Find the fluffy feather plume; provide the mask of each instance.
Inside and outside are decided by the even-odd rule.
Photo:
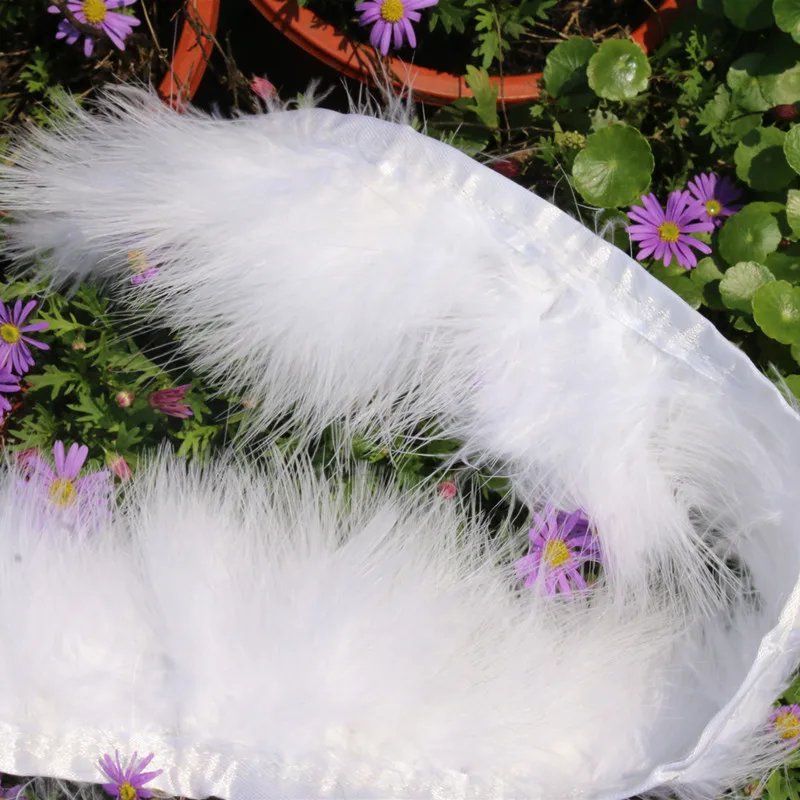
[[[708,324],[628,258],[543,201],[453,150],[392,122],[307,108],[230,121],[170,112],[148,94],[127,90],[108,94],[95,115],[76,109],[52,131],[32,131],[0,169],[0,206],[11,214],[7,247],[21,265],[38,258],[38,268],[59,283],[95,275],[114,282],[137,311],[151,310],[177,329],[198,369],[258,400],[254,431],[287,413],[314,432],[334,418],[387,436],[435,416],[447,435],[465,440],[464,455],[504,465],[530,506],[584,507],[598,527],[607,575],[589,603],[548,603],[512,590],[504,559],[468,521],[397,509],[397,497],[358,495],[345,516],[308,477],[299,495],[282,470],[269,474],[271,499],[258,479],[222,467],[203,476],[166,470],[130,501],[120,523],[73,567],[87,591],[74,602],[108,610],[139,636],[124,653],[122,637],[82,653],[118,653],[109,680],[123,680],[133,651],[164,686],[135,716],[194,744],[213,734],[213,754],[241,742],[249,763],[280,762],[275,792],[304,798],[346,787],[347,796],[488,796],[498,780],[508,797],[623,797],[660,786],[702,796],[775,760],[778,747],[761,729],[797,655],[792,595],[800,572],[799,421],[774,388]],[[46,703],[68,720],[98,690],[96,727],[117,696],[139,697],[129,685],[107,687],[98,677],[65,697],[50,689]],[[141,591],[105,602],[107,558]],[[22,635],[65,606],[59,595],[33,616],[14,614],[12,635]],[[131,288],[129,254],[134,251],[159,264],[157,278]],[[231,797],[245,790],[209,779],[190,788],[173,776],[175,791]],[[26,519],[9,505],[3,528],[21,539]],[[286,783],[286,770],[324,784]],[[89,635],[67,627],[63,641]],[[383,778],[363,778],[365,763]]]
[[[76,108],[53,130],[32,130],[0,169],[0,206],[12,215],[6,247],[21,265],[38,258],[39,268],[59,282],[95,275],[115,279],[137,309],[151,308],[180,333],[197,367],[258,401],[253,429],[262,430],[287,411],[314,430],[338,417],[391,438],[398,430],[436,416],[448,434],[465,440],[469,457],[503,462],[527,501],[586,508],[601,527],[611,583],[648,599],[655,583],[685,597],[688,608],[714,606],[723,595],[705,579],[709,562],[730,583],[723,557],[751,532],[800,518],[796,492],[800,443],[797,420],[745,359],[621,252],[613,250],[555,208],[453,150],[402,125],[315,109],[284,111],[230,121],[169,111],[153,96],[131,89],[109,92],[95,115]],[[131,288],[129,252],[143,252],[161,267],[156,279]],[[620,292],[621,281],[644,283],[635,291]],[[614,269],[628,270],[614,285]]]
[[[95,781],[95,754],[115,750],[157,753],[158,788],[181,796],[408,798],[441,796],[542,798],[623,796],[653,785],[650,774],[657,765],[686,756],[700,732],[740,686],[771,615],[739,601],[725,626],[718,620],[684,626],[668,605],[642,613],[639,605],[619,603],[601,586],[589,601],[568,601],[518,589],[511,567],[513,546],[500,546],[452,504],[426,496],[403,497],[357,476],[349,495],[310,476],[312,472],[275,463],[261,473],[227,461],[200,472],[162,457],[134,484],[112,521],[92,535],[76,536],[37,514],[36,498],[18,487],[19,476],[7,469],[0,480],[0,633],[11,646],[0,663],[0,725],[18,744],[13,768],[29,774],[50,773],[56,749],[61,753],[57,777]],[[691,781],[672,781],[683,790],[748,774],[759,760],[775,759],[782,748],[768,731],[749,741],[745,760],[698,767]],[[199,769],[197,753],[213,768]]]

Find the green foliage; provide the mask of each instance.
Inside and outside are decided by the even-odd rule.
[[[573,168],[575,186],[585,200],[593,205],[609,208],[629,205],[647,190],[654,167],[654,160],[650,146],[646,138],[633,128],[625,126],[608,126],[592,134],[586,141],[586,146],[576,157]]]
[[[543,73],[544,86],[549,95],[557,98],[561,92],[569,93],[579,90],[587,84],[586,67],[597,49],[590,39],[578,37],[574,37],[555,46],[548,56]]]
[[[599,97],[619,101],[629,100],[647,89],[651,68],[645,52],[633,42],[612,39],[604,42],[589,61],[587,72],[589,85]]]

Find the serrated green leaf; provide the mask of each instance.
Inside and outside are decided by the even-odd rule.
[[[794,173],[787,162],[783,147],[786,136],[783,131],[773,127],[759,127],[746,134],[741,140],[734,154],[737,176],[753,188],[760,191],[778,191],[787,187],[794,177]]]
[[[643,50],[634,42],[618,39],[608,39],[601,44],[598,50],[589,60],[587,74],[590,87],[599,96],[607,99],[619,101],[628,100],[646,90],[651,72],[651,68],[647,57]]]
[[[767,336],[783,344],[795,344],[800,343],[800,288],[791,286],[787,281],[774,281],[761,286],[755,293],[752,299],[753,313],[756,323]]]
[[[732,310],[751,313],[753,296],[760,286],[774,280],[772,273],[762,264],[755,262],[740,262],[731,267],[724,273],[719,286],[721,297],[726,306]]]
[[[723,0],[723,8],[725,15],[738,27],[750,31],[759,30],[771,26],[774,22],[772,11],[771,0]]]
[[[753,261],[764,264],[768,255],[776,250],[781,240],[781,233],[775,216],[760,208],[745,206],[741,211],[727,219],[719,233],[719,245],[721,255],[730,266],[745,261]]]
[[[66,372],[53,365],[45,365],[42,373],[26,375],[26,380],[30,385],[32,390],[39,390],[50,387],[51,391],[50,400],[55,400],[62,392],[67,393],[74,391],[81,385],[82,380],[80,376],[74,373]]]
[[[97,424],[104,418],[107,409],[103,409],[99,406],[97,401],[93,398],[89,392],[83,391],[80,395],[79,403],[66,406],[71,410],[81,415],[74,418],[79,422],[87,422]]]
[[[783,142],[783,149],[786,160],[794,172],[800,174],[800,125],[793,125],[790,129]]]
[[[574,185],[585,200],[592,205],[603,208],[612,208],[626,206],[635,202],[648,189],[655,164],[650,145],[641,133],[633,128],[621,125],[613,125],[598,131],[587,138],[585,147],[576,157],[573,167]]]
[[[543,74],[544,85],[548,94],[554,97],[581,89],[586,83],[586,66],[596,51],[596,47],[589,38],[575,37],[558,44],[547,56]]]
[[[474,101],[471,105],[472,109],[485,125],[491,129],[497,129],[499,125],[497,110],[498,89],[492,85],[486,69],[478,69],[471,65],[467,65],[465,81],[474,94]]]
[[[142,437],[139,434],[141,428],[135,427],[128,430],[125,423],[121,422],[119,425],[115,442],[116,450],[121,453],[127,452],[142,441]]]
[[[800,42],[800,0],[773,0],[773,13],[777,27],[781,30],[790,34],[795,41]]]

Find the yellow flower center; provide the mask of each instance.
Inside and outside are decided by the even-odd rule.
[[[129,782],[125,782],[120,785],[119,790],[119,796],[121,800],[136,800],[137,797],[136,790]]]
[[[658,228],[658,234],[661,240],[668,242],[674,242],[678,241],[680,234],[680,229],[675,223],[669,222],[663,222]]]
[[[784,739],[792,739],[800,736],[800,718],[795,714],[791,712],[787,712],[780,715],[775,719],[774,726],[779,736]]]
[[[568,561],[570,557],[570,552],[563,540],[555,539],[547,542],[544,548],[543,558],[546,564],[551,567],[557,567]]]
[[[143,250],[134,250],[127,253],[127,256],[130,268],[137,273],[142,273],[148,269],[149,265],[146,255]]]
[[[107,9],[103,0],[83,0],[82,6],[82,10],[87,22],[87,23],[95,25],[103,22],[107,14]]]
[[[9,323],[0,325],[0,337],[5,342],[9,344],[16,344],[20,338],[21,333],[18,327]]]
[[[405,12],[404,6],[402,0],[385,0],[381,7],[380,14],[383,19],[389,23],[397,23],[403,19]]]
[[[709,216],[716,216],[720,213],[722,209],[721,205],[718,200],[713,199],[709,199],[705,204],[705,208],[706,212]]]
[[[56,505],[62,507],[68,506],[75,502],[76,496],[76,488],[73,482],[67,479],[58,478],[51,485],[49,492],[52,502]]]

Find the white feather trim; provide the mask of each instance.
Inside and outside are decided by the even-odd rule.
[[[516,598],[493,562],[479,565],[473,539],[452,550],[453,522],[426,517],[409,527],[431,526],[436,541],[404,534],[398,556],[384,522],[362,523],[369,532],[333,556],[325,548],[339,525],[333,512],[314,522],[319,488],[297,501],[281,476],[272,475],[323,549],[291,555],[280,592],[245,573],[240,586],[232,541],[271,563],[248,537],[263,513],[265,530],[298,529],[260,498],[239,530],[204,501],[194,479],[168,478],[187,515],[202,530],[225,531],[176,557],[143,565],[129,580],[168,585],[157,610],[119,609],[120,619],[153,619],[134,646],[149,654],[147,635],[178,649],[158,674],[180,675],[136,720],[162,720],[164,696],[184,698],[176,712],[185,746],[158,746],[182,776],[196,746],[217,753],[246,744],[236,767],[263,777],[274,757],[300,782],[269,784],[284,795],[345,791],[348,796],[489,796],[501,783],[506,796],[559,798],[574,792],[610,798],[664,786],[702,795],[771,761],[777,752],[761,728],[796,659],[800,428],[795,414],[739,351],[638,265],[553,207],[453,150],[398,124],[309,108],[229,121],[171,113],[148,95],[124,90],[108,96],[99,116],[78,111],[55,132],[35,131],[0,171],[0,205],[12,214],[8,246],[19,261],[42,255],[44,269],[58,281],[98,274],[128,285],[127,252],[141,249],[162,266],[157,279],[127,294],[135,307],[150,305],[181,332],[197,366],[259,400],[256,429],[289,410],[313,430],[337,417],[387,436],[433,415],[477,457],[503,463],[530,504],[586,508],[600,529],[608,576],[589,607]],[[333,621],[326,593],[309,580],[300,592],[288,576],[324,575],[340,557],[348,581],[331,584],[347,602]],[[138,542],[157,519],[166,544],[181,534],[172,504],[139,523],[135,505],[124,523]],[[191,771],[171,785],[178,791],[243,796],[234,778],[200,779]],[[267,593],[265,608],[290,606],[282,626],[260,611],[240,615],[243,590]],[[283,701],[243,668],[244,654],[293,688]],[[220,562],[226,565],[210,595],[190,602],[188,591]],[[217,697],[226,685],[247,699],[227,713]],[[325,790],[316,782],[331,764],[348,766]],[[47,703],[73,703],[59,718],[72,721],[85,699],[58,700],[56,691]],[[232,486],[245,479],[214,472],[202,479]],[[308,651],[297,629],[334,650]],[[34,618],[15,613],[16,634],[33,629]],[[53,600],[35,617],[40,627],[62,602]],[[103,559],[92,549],[87,568],[106,574]],[[340,668],[334,690],[324,677],[329,663]],[[106,608],[89,590],[75,602]],[[358,521],[382,503],[364,498]],[[359,575],[392,575],[378,588]],[[184,716],[197,716],[197,727],[183,737]],[[196,631],[199,609],[216,622]],[[416,609],[424,626],[396,614]],[[157,509],[160,488],[142,506]],[[388,779],[385,764],[406,764]],[[3,530],[19,535],[15,516]],[[398,623],[400,640],[383,635]]]
[[[600,588],[590,602],[570,602],[516,589],[506,550],[446,502],[373,490],[358,476],[350,496],[278,464],[262,475],[225,463],[201,473],[163,459],[133,487],[112,525],[83,539],[40,519],[10,470],[0,486],[0,629],[8,647],[0,664],[0,759],[3,769],[62,774],[58,776],[99,781],[93,762],[109,749],[153,751],[166,773],[155,785],[174,794],[232,798],[279,797],[623,797],[642,784],[656,765],[683,757],[714,713],[734,694],[768,624],[768,616],[738,602],[727,623],[685,624],[667,604],[643,614],[639,604],[621,603]],[[728,780],[733,765],[726,762],[721,776],[700,768],[696,781]],[[745,776],[759,750],[735,766]]]

